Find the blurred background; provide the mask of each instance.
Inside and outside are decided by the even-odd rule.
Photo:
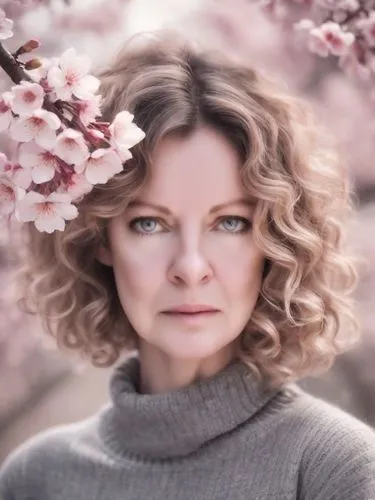
[[[298,382],[304,389],[337,405],[375,427],[375,327],[374,323],[375,261],[375,146],[374,95],[369,84],[364,84],[342,71],[335,56],[321,57],[308,51],[306,42],[293,28],[293,23],[306,16],[314,0],[274,0],[263,2],[243,0],[126,0],[0,0],[0,6],[14,22],[14,37],[4,44],[12,51],[31,38],[38,38],[42,44],[37,54],[47,57],[58,56],[67,48],[72,46],[91,57],[95,68],[105,63],[128,38],[136,33],[166,27],[180,30],[199,40],[247,58],[257,68],[271,75],[292,91],[308,101],[336,141],[350,168],[358,209],[358,219],[350,230],[350,243],[368,263],[362,269],[360,285],[356,293],[362,325],[362,338],[355,348],[339,357],[331,370],[326,374]],[[0,461],[23,440],[47,427],[84,418],[98,409],[108,398],[108,379],[113,369],[94,368],[66,353],[59,353],[43,333],[37,319],[28,317],[19,311],[12,297],[12,243],[7,239],[5,231],[0,231]],[[0,92],[10,88],[11,82],[4,72],[0,73]],[[0,151],[7,152],[8,141],[0,135]]]

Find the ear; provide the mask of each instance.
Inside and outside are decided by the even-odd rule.
[[[112,266],[113,264],[112,255],[111,250],[102,244],[100,244],[99,250],[96,257],[101,263],[108,266]]]

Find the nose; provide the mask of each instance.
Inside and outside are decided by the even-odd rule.
[[[205,283],[210,280],[213,274],[212,268],[207,258],[204,254],[197,238],[190,238],[187,243],[180,242],[178,251],[175,253],[168,271],[168,279],[175,284],[183,284],[191,288],[202,283]]]

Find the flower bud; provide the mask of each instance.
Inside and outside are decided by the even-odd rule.
[[[42,65],[42,63],[40,59],[36,58],[30,60],[25,63],[25,69],[28,70],[33,70],[41,67]]]
[[[35,39],[31,39],[22,46],[19,50],[22,50],[22,53],[28,53],[36,49],[41,45],[39,41]]]

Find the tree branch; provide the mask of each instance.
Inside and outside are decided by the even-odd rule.
[[[19,84],[23,80],[34,82],[31,78],[26,72],[19,64],[10,52],[0,43],[0,65],[8,75],[14,83]]]

